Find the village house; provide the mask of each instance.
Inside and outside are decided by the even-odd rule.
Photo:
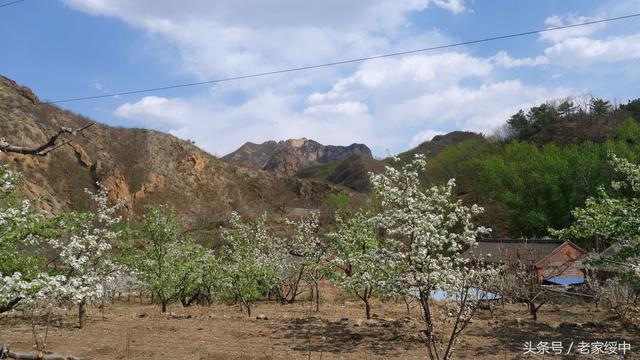
[[[535,276],[538,283],[554,285],[561,285],[580,284],[584,282],[585,273],[582,261],[586,256],[587,252],[572,242],[559,240],[508,240],[481,239],[477,246],[471,249],[471,254],[486,263],[513,266],[520,264],[531,269]]]

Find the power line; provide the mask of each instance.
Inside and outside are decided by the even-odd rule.
[[[567,25],[497,36],[437,46],[405,51],[338,61],[307,66],[243,75],[198,82],[194,82],[151,88],[118,92],[106,94],[80,97],[64,99],[46,102],[43,104],[56,104],[82,101],[105,98],[152,92],[211,84],[219,83],[251,78],[261,77],[279,74],[302,71],[347,64],[362,62],[370,60],[400,56],[462,46],[518,37],[538,34],[566,29],[592,25],[602,23],[622,20],[632,18],[639,17],[640,13],[636,13],[628,15],[585,22],[577,24]]]
[[[18,0],[14,1],[11,1],[6,3],[0,4],[0,8],[5,7],[12,5],[14,5],[26,1],[24,0]]]

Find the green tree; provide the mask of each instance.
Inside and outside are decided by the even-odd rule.
[[[136,271],[137,275],[147,288],[161,304],[161,312],[166,312],[168,304],[178,300],[184,300],[188,289],[191,289],[198,276],[199,261],[204,254],[204,250],[190,239],[183,235],[181,225],[174,210],[163,206],[157,207],[147,206],[147,212],[144,218],[141,231],[137,235],[140,243],[136,245],[129,262]]]
[[[611,112],[612,108],[612,106],[610,102],[606,100],[599,98],[592,98],[589,104],[589,108],[590,112],[599,117],[602,116],[606,115]]]
[[[613,195],[606,191],[604,187],[600,187],[597,196],[588,198],[584,206],[578,207],[572,211],[574,222],[568,227],[562,230],[552,230],[553,234],[564,238],[577,239],[593,239],[602,243],[602,247],[613,245],[615,252],[611,258],[600,258],[600,263],[612,268],[624,277],[635,278],[635,281],[640,281],[640,166],[610,153],[610,162],[615,171],[622,176],[622,180],[612,182],[612,189],[619,192]]]
[[[635,119],[640,122],[640,99],[635,99],[630,101],[626,104],[620,106],[620,108],[628,113]]]
[[[637,122],[637,121],[632,118],[628,118],[618,126],[616,133],[616,140],[625,142],[628,144],[637,146],[640,145],[640,127]]]
[[[571,100],[567,99],[567,100],[562,101],[557,107],[558,114],[562,117],[566,117],[572,115],[577,111],[577,107]]]
[[[531,107],[527,114],[527,116],[529,123],[534,130],[534,131],[538,131],[558,121],[559,119],[559,114],[556,108],[552,104],[548,103],[545,103],[538,106]]]
[[[530,125],[529,120],[523,110],[519,110],[516,114],[512,115],[507,121],[507,124],[511,132],[516,139],[522,140],[527,138],[530,132]]]

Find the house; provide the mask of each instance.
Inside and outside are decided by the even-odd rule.
[[[554,240],[505,240],[481,239],[477,246],[471,249],[470,253],[485,263],[528,267],[535,275],[538,283],[564,285],[583,283],[585,275],[583,265],[581,260],[587,256],[587,252],[570,241]]]

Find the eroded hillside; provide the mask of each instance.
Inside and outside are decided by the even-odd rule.
[[[145,204],[168,204],[175,207],[180,215],[189,223],[209,223],[226,217],[232,209],[251,217],[266,212],[285,213],[292,208],[318,208],[328,194],[337,190],[334,186],[319,181],[298,179],[269,172],[233,165],[218,159],[188,142],[160,132],[142,129],[116,128],[97,123],[76,136],[67,136],[72,142],[43,157],[4,153],[0,153],[0,161],[23,173],[28,195],[42,197],[42,206],[54,211],[76,209],[87,207],[87,198],[82,189],[95,189],[97,181],[103,183],[112,193],[113,198],[124,201],[128,213],[135,216],[141,214]],[[62,127],[77,129],[90,124],[92,120],[41,102],[30,90],[0,75],[0,135],[10,143],[31,146],[42,144]]]

